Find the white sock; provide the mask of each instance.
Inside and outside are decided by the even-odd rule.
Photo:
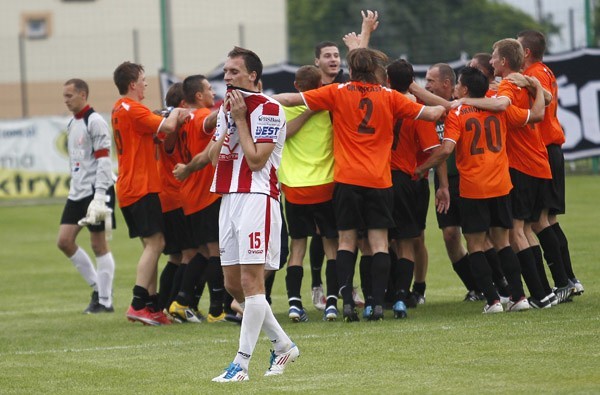
[[[268,303],[264,294],[250,296],[245,298],[245,308],[242,320],[240,334],[239,347],[238,352],[233,362],[238,363],[247,373],[249,362],[257,342],[265,317],[266,309]]]
[[[274,315],[272,311],[271,306],[267,305],[264,322],[262,328],[272,342],[274,350],[277,355],[288,351],[292,345],[292,341],[286,333],[282,328]]]
[[[72,262],[75,267],[87,283],[96,291],[98,291],[97,282],[97,274],[93,264],[88,254],[80,246],[74,255],[69,258]]]
[[[109,252],[105,255],[96,257],[97,269],[97,279],[98,285],[99,303],[107,307],[112,306],[112,292],[114,275],[115,265],[114,259],[111,252]]]

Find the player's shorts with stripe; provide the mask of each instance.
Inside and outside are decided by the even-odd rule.
[[[219,241],[219,214],[221,199],[217,199],[215,202],[199,211],[192,213],[186,216],[190,237],[192,244],[191,248],[196,248],[203,244],[217,242]]]
[[[61,225],[65,224],[77,225],[79,220],[86,217],[88,207],[94,197],[94,194],[77,201],[68,199],[63,210],[60,222]],[[114,212],[115,204],[115,193],[114,186],[111,186],[107,191],[106,195],[109,196],[109,201],[105,204],[112,209],[112,229],[116,229],[115,210]],[[87,227],[90,232],[105,232],[105,224],[103,220],[99,225],[88,225]]]
[[[393,211],[393,187],[380,189],[358,186],[340,183],[336,183],[334,190],[334,197],[333,199],[336,219],[338,230],[365,229],[387,229],[395,227],[392,211]]]
[[[182,208],[179,208],[163,213],[165,228],[164,234],[165,246],[162,253],[166,255],[179,253],[186,249],[191,248],[191,242],[189,239],[189,233],[186,224],[186,218]]]
[[[122,213],[129,230],[129,238],[144,237],[149,237],[159,232],[164,234],[164,220],[159,197],[157,193],[151,193],[144,196],[134,203],[125,207],[121,207]]]
[[[450,206],[447,213],[440,213],[436,211],[436,215],[439,228],[442,229],[446,227],[456,226],[456,227],[460,226],[461,222],[460,197],[459,188],[459,176],[449,176],[448,178],[450,199]],[[439,186],[439,182],[436,174],[434,182],[436,192]]]
[[[553,215],[564,214],[566,209],[565,198],[565,165],[563,152],[561,147],[555,144],[547,145],[550,166],[552,174],[552,180],[549,185],[547,202],[548,204],[549,214]]]
[[[417,208],[419,204],[418,185],[414,180],[412,180],[410,175],[400,170],[392,170],[392,179],[394,195],[394,203],[393,212],[395,228],[390,229],[389,237],[393,239],[405,239],[417,237],[422,231],[419,227],[418,210]]]
[[[288,230],[289,234],[292,239],[302,239],[311,236],[317,236],[317,226],[321,236],[330,239],[337,238],[338,234],[335,219],[333,201],[331,200],[325,202],[313,204],[296,204],[285,200],[285,217],[287,221]]]
[[[280,265],[280,250],[282,221],[280,203],[269,196],[258,193],[229,193],[222,196],[219,218],[219,246],[222,266],[241,264],[264,264],[266,270],[278,270]]]
[[[512,229],[513,224],[510,195],[484,199],[478,199],[460,198],[460,208],[462,215],[462,221],[461,225],[463,234],[478,233],[487,232],[491,227],[495,227],[507,229]]]

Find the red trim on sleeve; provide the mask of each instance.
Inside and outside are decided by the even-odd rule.
[[[109,149],[101,149],[94,152],[94,156],[97,160],[98,159],[102,157],[108,157],[109,155]]]

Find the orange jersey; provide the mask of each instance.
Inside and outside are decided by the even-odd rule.
[[[209,164],[201,170],[192,173],[181,185],[183,211],[187,215],[197,212],[207,207],[216,201],[220,196],[209,191],[213,180],[214,170],[213,164]],[[206,131],[204,128],[204,122],[207,116],[211,113],[210,109],[204,108],[198,108],[191,115],[191,119],[182,126],[179,132],[179,139],[178,143],[182,154],[182,159],[184,163],[189,163],[194,156],[204,150],[212,138],[212,131]]]
[[[521,172],[537,178],[552,179],[546,147],[538,130],[532,125],[526,125],[521,127],[508,127],[507,146],[507,152],[509,160],[509,166]],[[497,97],[507,97],[513,105],[523,109],[529,109],[531,106],[531,99],[526,89],[517,87],[516,85],[506,80],[502,80],[499,85]]]
[[[117,100],[112,111],[112,125],[118,160],[118,176],[116,186],[116,192],[120,207],[126,207],[134,203],[147,194],[160,192],[161,186],[157,168],[157,159],[155,153],[155,146],[153,138],[164,120],[164,118],[151,112],[146,106],[134,100],[125,97]]]
[[[394,140],[392,146],[391,170],[400,170],[412,176],[417,165],[417,155],[441,145],[435,127],[435,123],[420,120],[404,119],[398,119],[394,126]]]
[[[161,202],[162,212],[165,213],[176,209],[182,207],[182,201],[180,191],[181,182],[178,181],[174,176],[172,172],[174,167],[177,163],[182,162],[177,147],[170,153],[166,152],[163,144],[158,145],[159,153],[159,160],[157,164],[162,187],[159,197]]]
[[[336,182],[372,188],[388,188],[392,186],[391,177],[391,148],[393,141],[393,132],[394,118],[417,118],[424,106],[411,101],[399,92],[374,84],[353,81],[348,83],[329,85],[302,93],[306,105],[312,110],[328,110],[332,113],[334,135],[333,150],[335,162],[334,167],[334,178]]]
[[[546,106],[543,120],[535,125],[541,135],[545,145],[555,144],[560,145],[564,144],[566,140],[563,130],[557,117],[558,101],[558,91],[556,79],[552,71],[546,65],[541,62],[536,62],[530,66],[524,71],[524,75],[532,76],[538,79],[544,89],[551,93],[552,97],[550,104]]]
[[[507,133],[507,124],[517,126],[527,124],[530,111],[511,106],[504,112],[498,113],[482,110],[467,105],[463,105],[454,110],[450,111],[445,121],[445,132],[444,139],[454,141],[456,145],[456,162],[460,177],[459,193],[461,197],[473,199],[485,199],[507,195],[512,188],[506,145]]]

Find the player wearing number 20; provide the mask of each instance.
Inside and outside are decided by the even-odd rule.
[[[529,79],[529,83],[536,89],[536,99],[530,111],[511,105],[503,112],[492,112],[483,110],[464,104],[450,111],[445,121],[445,134],[441,149],[437,151],[424,163],[416,168],[415,172],[419,177],[428,169],[444,160],[456,148],[457,167],[460,175],[460,209],[463,216],[461,226],[466,239],[471,269],[478,286],[483,292],[487,300],[483,313],[503,312],[503,308],[499,301],[499,296],[492,282],[491,270],[484,253],[484,242],[488,229],[512,289],[511,300],[508,304],[508,310],[521,310],[529,307],[523,291],[518,260],[509,243],[509,230],[513,224],[511,211],[510,192],[513,187],[509,171],[509,161],[506,150],[507,125],[514,127],[540,121],[544,114],[544,104],[543,91],[537,80]],[[488,88],[488,81],[480,70],[466,66],[461,72],[453,95],[459,99],[466,97],[475,98],[484,97]]]
[[[344,302],[344,321],[358,321],[352,298],[352,280],[358,229],[367,229],[369,242],[373,253],[372,271],[374,306],[372,319],[378,320],[383,318],[382,305],[387,284],[390,262],[388,251],[388,228],[394,227],[393,215],[393,196],[390,166],[394,119],[401,118],[423,119],[430,121],[437,120],[445,111],[442,106],[428,107],[412,102],[400,93],[381,86],[377,75],[385,75],[386,55],[373,49],[359,48],[349,52],[347,59],[350,72],[350,83],[334,84],[301,93],[301,98],[292,94],[277,95],[276,99],[286,99],[283,105],[298,105],[304,103],[313,111],[328,110],[332,114],[334,137],[333,152],[335,160],[334,169],[334,203],[335,215],[338,220],[339,244],[337,258],[338,281]]]

